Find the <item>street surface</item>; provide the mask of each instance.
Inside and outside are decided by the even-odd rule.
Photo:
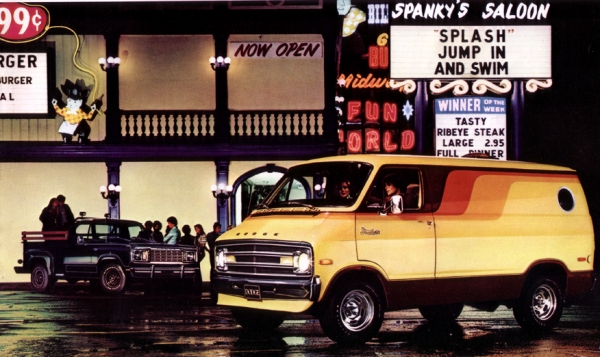
[[[138,287],[118,296],[109,296],[91,291],[88,284],[80,283],[72,285],[58,283],[47,295],[0,285],[0,355],[23,356],[39,355],[48,356],[114,356],[151,355],[246,356],[388,356],[394,355],[463,356],[503,355],[509,356],[600,356],[600,300],[587,298],[566,309],[558,328],[544,336],[527,336],[513,320],[512,311],[501,306],[495,313],[482,312],[466,307],[455,325],[444,327],[435,326],[425,322],[417,310],[387,313],[381,330],[375,339],[363,346],[347,348],[336,345],[323,334],[318,322],[310,316],[296,316],[286,321],[273,333],[261,335],[246,331],[237,325],[226,308],[210,305],[208,295],[198,296],[176,287],[159,288],[149,291]]]

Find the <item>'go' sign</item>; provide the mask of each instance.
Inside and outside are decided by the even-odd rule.
[[[46,8],[39,6],[27,5],[19,3],[0,3],[0,39],[9,42],[22,42],[39,38],[45,33],[49,26],[49,14]]]

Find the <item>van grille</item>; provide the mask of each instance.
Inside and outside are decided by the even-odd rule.
[[[151,249],[150,260],[152,262],[183,262],[183,251],[176,249]]]
[[[312,275],[312,263],[310,271],[301,274],[296,272],[293,262],[294,256],[300,253],[307,253],[312,261],[312,248],[308,243],[261,240],[255,240],[249,241],[245,240],[243,241],[233,241],[217,242],[216,247],[216,253],[225,249],[224,259],[226,263],[226,269],[217,269],[222,273],[237,275],[275,277],[306,277]]]

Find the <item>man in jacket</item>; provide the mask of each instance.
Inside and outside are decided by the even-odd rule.
[[[179,240],[181,236],[181,233],[177,226],[177,219],[172,216],[167,219],[167,227],[169,228],[169,232],[167,234],[164,238],[163,242],[166,244],[176,244]]]

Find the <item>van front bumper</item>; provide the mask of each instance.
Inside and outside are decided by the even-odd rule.
[[[214,274],[212,278],[213,286],[218,293],[230,295],[250,299],[256,299],[256,296],[248,296],[247,289],[260,289],[260,299],[295,299],[293,300],[303,299],[311,301],[317,301],[321,290],[321,281],[318,276],[314,276],[307,280],[272,280],[254,279],[246,277],[237,277]]]

